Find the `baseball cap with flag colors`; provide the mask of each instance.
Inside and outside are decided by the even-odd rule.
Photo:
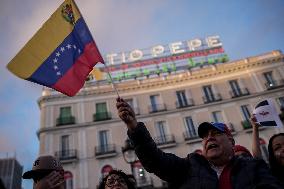
[[[216,129],[221,132],[226,134],[227,136],[232,137],[231,131],[230,130],[227,126],[227,125],[223,123],[213,122],[204,122],[200,124],[198,128],[198,134],[200,138],[203,138],[206,133],[211,129]]]

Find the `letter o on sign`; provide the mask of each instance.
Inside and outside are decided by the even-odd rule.
[[[130,57],[129,57],[131,61],[133,61],[141,59],[143,56],[143,52],[140,50],[137,49],[130,52]]]

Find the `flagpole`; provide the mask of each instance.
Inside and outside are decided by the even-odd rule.
[[[120,96],[116,87],[115,88],[115,83],[113,81],[112,77],[107,68],[105,63],[103,63],[103,64],[108,75],[111,81],[112,85],[114,89],[117,94],[118,98],[120,98]]]

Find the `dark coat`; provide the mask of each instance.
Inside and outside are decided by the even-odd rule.
[[[162,179],[168,182],[172,185],[176,186],[176,189],[218,189],[218,177],[215,171],[211,167],[208,161],[201,155],[194,153],[190,154],[185,158],[181,158],[173,154],[164,152],[158,149],[145,126],[144,123],[139,122],[137,128],[131,132],[128,131],[128,135],[135,147],[136,154],[144,167],[147,171],[153,173]],[[232,163],[231,182],[234,189],[251,189],[255,188],[259,189],[274,188],[282,188],[274,177],[270,173],[266,163],[262,160],[255,160],[257,159],[248,160],[233,158],[230,163]]]

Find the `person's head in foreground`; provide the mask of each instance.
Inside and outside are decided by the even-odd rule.
[[[234,148],[234,152],[235,156],[243,158],[253,158],[252,154],[250,152],[246,147],[239,145],[235,145]]]
[[[230,160],[234,155],[234,146],[235,142],[230,131],[227,126],[223,123],[204,122],[199,125],[198,130],[198,134],[201,139],[202,137],[202,141],[203,149],[202,151],[203,155],[208,161],[216,166],[222,166],[228,163]]]
[[[28,171],[23,174],[23,179],[33,179],[34,183],[33,188],[36,189],[51,189],[49,188],[56,189],[64,189],[64,170],[60,163],[55,157],[48,155],[44,156],[39,156],[35,161],[33,165],[32,170]]]
[[[123,172],[120,170],[111,170],[108,175],[106,175],[100,183],[98,189],[135,189],[134,185],[132,183],[129,179],[128,175],[127,175]]]
[[[270,138],[268,147],[269,155],[269,161],[272,171],[279,171],[283,173],[284,173],[284,133],[280,133],[274,135]]]

